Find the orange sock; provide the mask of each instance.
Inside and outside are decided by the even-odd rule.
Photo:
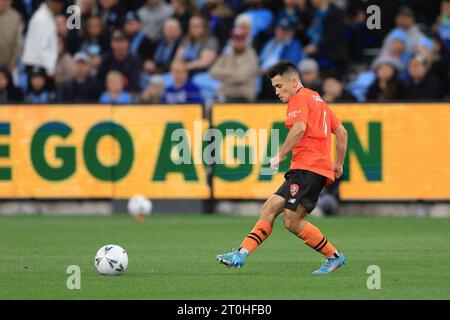
[[[251,231],[243,241],[240,247],[241,248],[245,248],[250,253],[256,249],[270,234],[272,230],[272,226],[266,220],[260,219]]]
[[[333,256],[336,251],[334,247],[323,235],[319,229],[312,224],[307,222],[306,226],[303,229],[298,236],[303,240],[305,244],[306,244],[312,248],[326,256],[328,258]]]

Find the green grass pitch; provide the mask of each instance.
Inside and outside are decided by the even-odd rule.
[[[383,217],[358,217],[310,218],[333,244],[344,252],[347,258],[347,265],[328,276],[316,277],[310,274],[322,263],[322,256],[308,247],[282,227],[282,219],[277,220],[271,237],[250,257],[242,269],[227,269],[215,260],[216,255],[237,247],[256,221],[256,217],[238,217],[215,215],[153,215],[141,223],[126,215],[104,216],[26,216],[0,217],[0,299],[450,299],[450,219]],[[102,276],[96,272],[93,261],[96,251],[102,246],[111,243],[119,244],[128,251],[130,265],[122,276]],[[66,286],[67,277],[66,270],[69,265],[78,265],[81,269],[81,290],[69,290]],[[368,290],[367,285],[367,268],[372,264],[381,268],[381,290]]]

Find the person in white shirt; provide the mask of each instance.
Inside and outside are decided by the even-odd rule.
[[[31,18],[25,40],[24,51],[22,59],[28,74],[33,67],[40,67],[44,68],[48,76],[53,77],[55,73],[58,55],[58,38],[55,17],[58,14],[63,10],[64,4],[64,0],[45,0]]]

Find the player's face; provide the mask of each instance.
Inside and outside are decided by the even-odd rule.
[[[289,77],[283,77],[279,75],[276,75],[275,77],[271,79],[272,85],[275,89],[275,92],[279,99],[283,102],[288,102],[291,97],[292,97],[294,90],[294,85],[293,80]]]

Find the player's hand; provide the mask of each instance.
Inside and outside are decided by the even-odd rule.
[[[337,179],[341,177],[343,173],[343,166],[340,164],[336,164],[335,162],[334,167],[334,171],[335,179]]]
[[[270,164],[272,169],[278,170],[280,161],[281,161],[279,155],[276,156],[271,159],[270,160]]]

